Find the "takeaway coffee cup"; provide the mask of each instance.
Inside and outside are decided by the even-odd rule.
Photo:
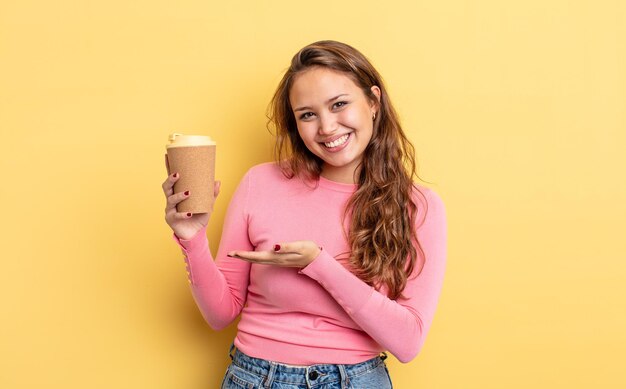
[[[186,135],[174,133],[169,136],[169,142],[166,146],[166,152],[165,156],[168,175],[178,171],[180,178],[174,183],[174,193],[189,190],[191,196],[177,204],[177,212],[207,213],[212,211],[214,194],[216,144],[210,137],[199,135]]]

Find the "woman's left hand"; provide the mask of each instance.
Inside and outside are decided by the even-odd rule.
[[[310,264],[321,252],[321,248],[314,241],[295,241],[276,244],[273,251],[230,251],[227,256],[238,258],[249,262],[263,264],[268,264],[286,267],[294,267],[303,268]]]

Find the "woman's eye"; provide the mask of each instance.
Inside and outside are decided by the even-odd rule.
[[[311,112],[307,112],[303,114],[300,117],[301,120],[305,120],[312,116],[314,114]]]
[[[334,104],[334,108],[340,108],[346,105],[348,103],[344,101],[339,101]]]

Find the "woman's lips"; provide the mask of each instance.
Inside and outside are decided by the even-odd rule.
[[[341,150],[346,147],[351,139],[352,135],[352,133],[348,133],[343,135],[336,139],[339,139],[344,136],[347,135],[347,139],[341,144],[337,146],[328,148],[323,142],[322,144],[325,150],[332,152],[337,152]]]

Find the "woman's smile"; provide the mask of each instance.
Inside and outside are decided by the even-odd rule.
[[[337,152],[343,149],[348,143],[351,136],[351,132],[342,136],[331,142],[323,143],[327,150],[333,152]]]

